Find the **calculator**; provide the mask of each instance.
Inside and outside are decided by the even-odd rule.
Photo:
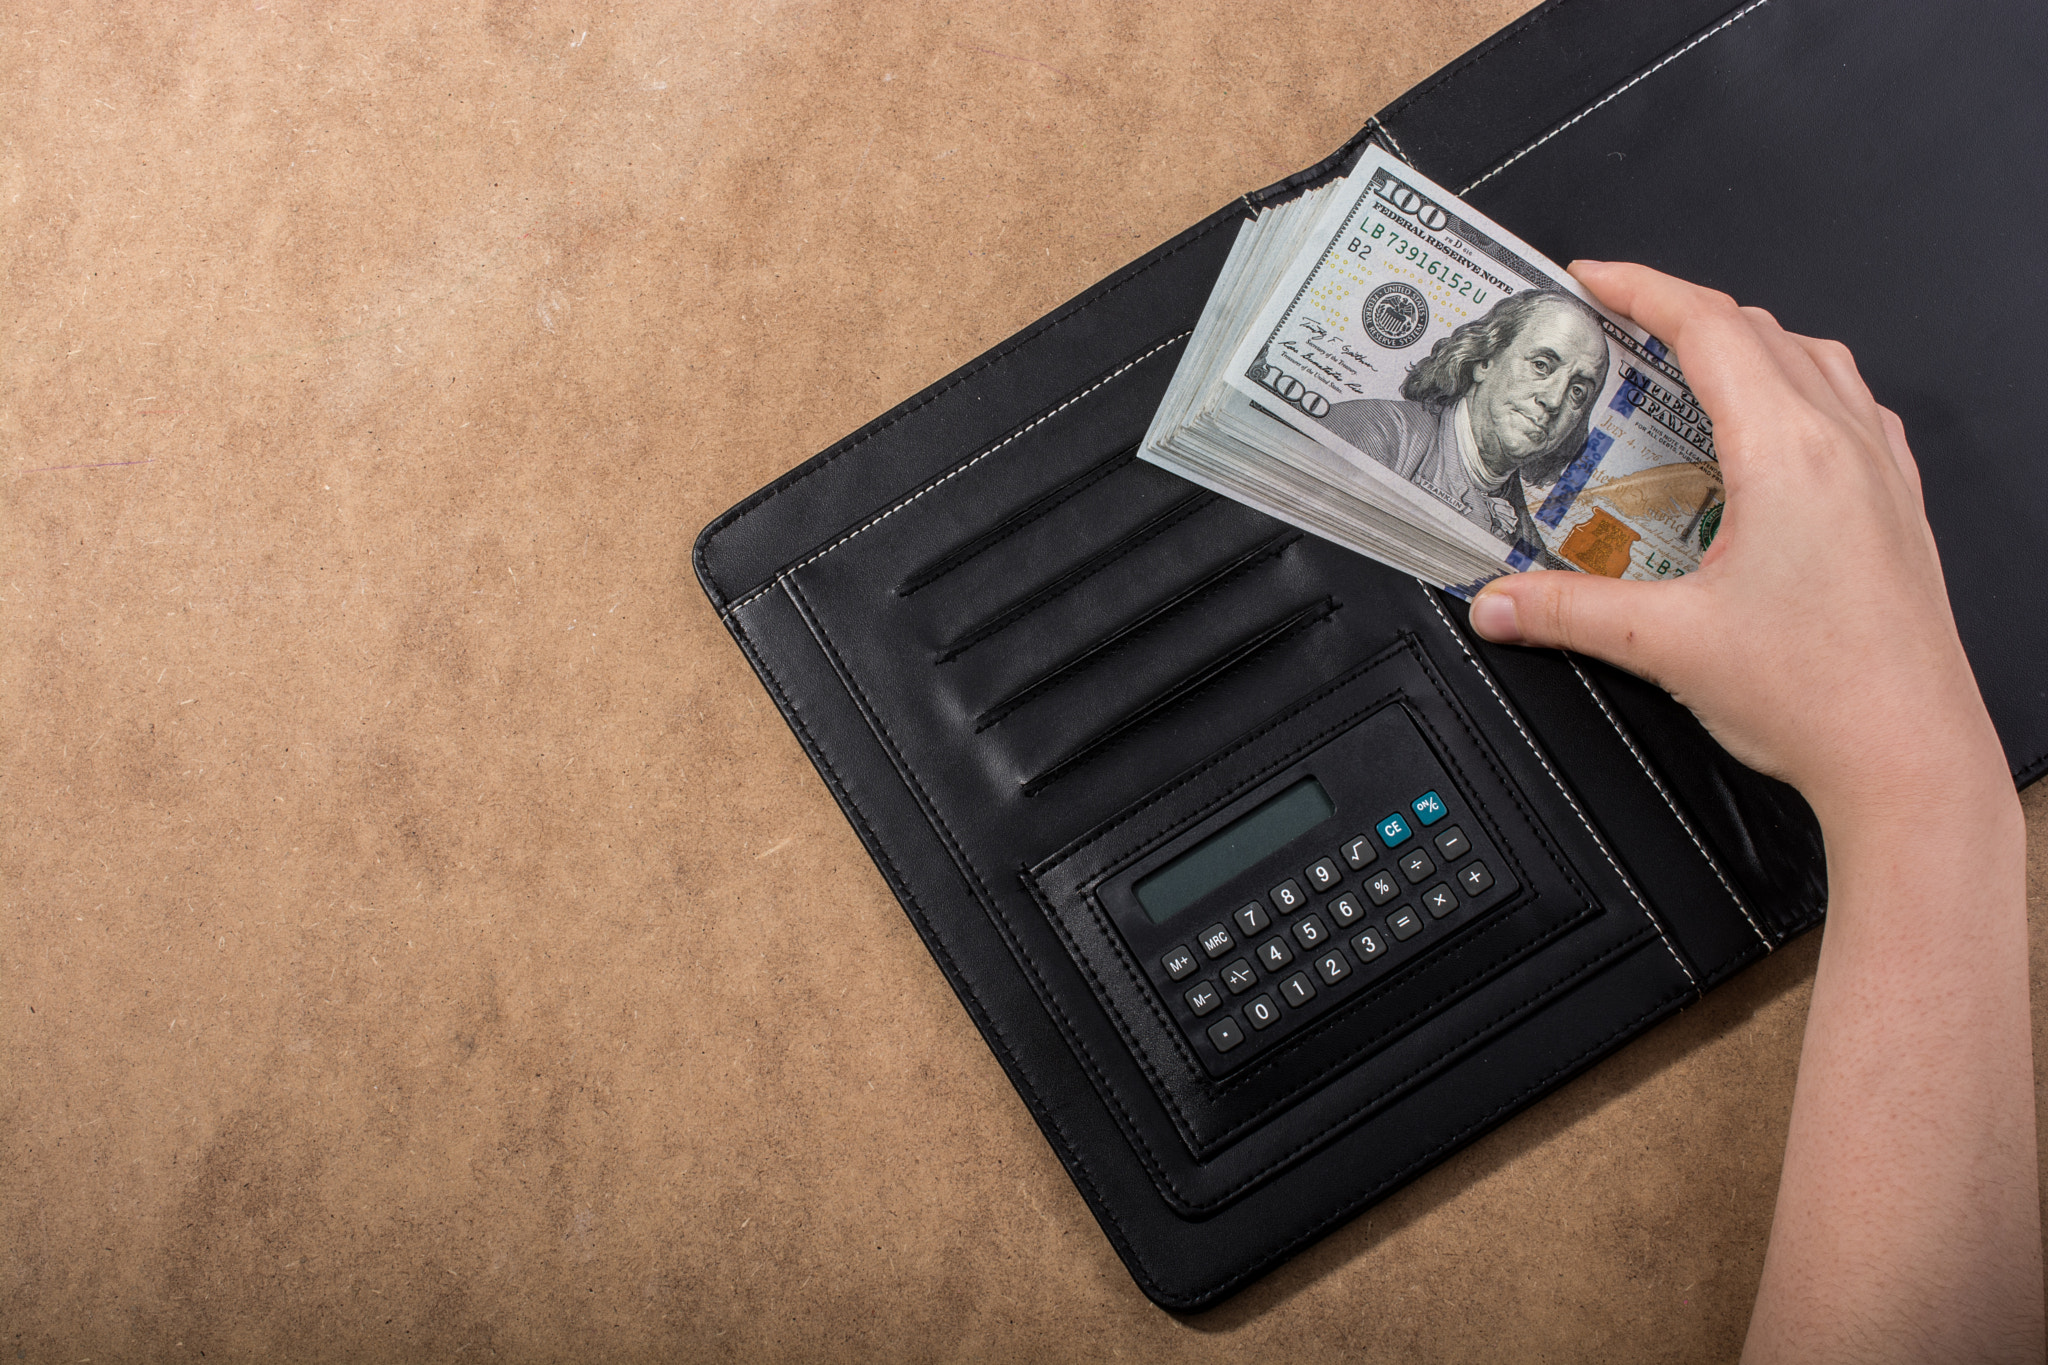
[[[1476,811],[1430,750],[1405,711],[1390,707],[1327,746],[1301,774],[1190,831],[1104,885],[1100,897],[1194,1053],[1211,1076],[1223,1076],[1328,1016],[1516,895],[1520,883]]]

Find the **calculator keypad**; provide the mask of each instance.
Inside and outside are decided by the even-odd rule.
[[[1228,917],[1154,959],[1186,1032],[1209,1057],[1212,1069],[1264,1051],[1302,1024],[1349,998],[1517,888],[1511,878],[1498,882],[1504,861],[1473,835],[1481,827],[1456,793],[1440,780],[1435,788],[1409,798],[1366,830],[1307,855],[1257,900],[1241,901]]]

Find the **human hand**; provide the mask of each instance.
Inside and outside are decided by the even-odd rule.
[[[1710,419],[1728,495],[1721,528],[1697,572],[1667,583],[1630,582],[1562,571],[1508,575],[1489,584],[1471,603],[1474,631],[1495,642],[1556,646],[1605,659],[1671,691],[1741,761],[1796,785],[1823,818],[1923,801],[1952,772],[2005,781],[2003,757],[1956,633],[1935,546],[1924,516],[1918,472],[1897,416],[1876,404],[1845,346],[1787,333],[1766,311],[1738,307],[1729,297],[1637,265],[1577,262],[1571,272],[1604,304],[1668,343]]]

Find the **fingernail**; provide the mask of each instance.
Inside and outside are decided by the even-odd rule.
[[[1515,643],[1521,640],[1514,600],[1502,591],[1483,592],[1473,600],[1470,610],[1470,621],[1474,630],[1484,638],[1497,643]]]
[[[1581,267],[1603,267],[1608,263],[1603,261],[1584,258],[1573,259],[1568,268],[1573,269]]]

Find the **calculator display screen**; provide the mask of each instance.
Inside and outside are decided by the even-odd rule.
[[[1324,788],[1314,777],[1304,778],[1156,871],[1137,881],[1131,889],[1151,921],[1160,924],[1335,814],[1335,805]]]

